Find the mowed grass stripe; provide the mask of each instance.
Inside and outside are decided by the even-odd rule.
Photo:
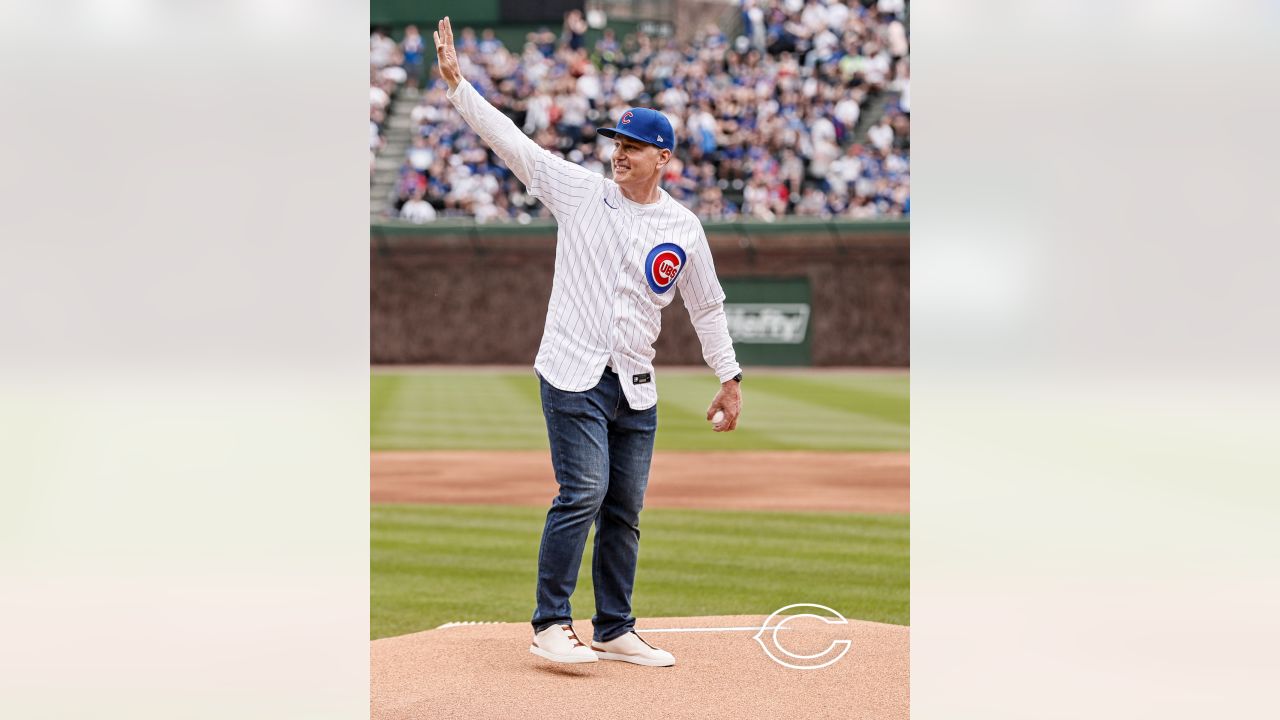
[[[744,415],[734,433],[705,435],[708,429],[705,412],[718,386],[714,378],[679,377],[667,378],[661,396],[665,404],[660,410],[658,448],[663,449],[790,449],[819,450],[898,450],[907,448],[909,428],[906,424],[860,412],[859,397],[852,391],[831,386],[826,389],[847,399],[848,405],[841,406],[814,395],[810,386],[798,385],[790,376],[758,376],[744,391]],[[665,421],[662,412],[669,408],[680,408],[684,417],[695,416],[698,422],[690,425],[680,424],[666,439],[660,434]],[[878,394],[875,398],[879,402],[885,397]],[[898,404],[907,406],[904,398]]]
[[[905,395],[885,390],[846,387],[812,378],[788,376],[771,377],[768,382],[761,386],[761,392],[828,408],[843,413],[853,413],[869,419],[878,420],[901,429],[909,427],[909,402],[903,402]]]
[[[895,370],[880,372],[847,372],[836,370],[834,371],[823,371],[787,373],[779,373],[770,376],[779,378],[811,380],[826,387],[833,387],[858,392],[876,393],[904,398],[909,395],[910,385],[909,373],[905,370]]]
[[[526,374],[505,374],[497,376],[493,381],[503,383],[512,392],[524,398],[528,407],[538,408],[538,417],[539,423],[544,422],[541,412],[541,395],[540,382],[536,374],[532,372]]]
[[[372,420],[371,447],[375,450],[451,449],[538,449],[548,447],[538,398],[518,390],[517,377],[537,388],[536,377],[507,373],[434,371],[402,373],[378,373],[371,376]]]
[[[719,385],[709,371],[660,370],[658,374],[659,395],[659,428],[655,446],[660,450],[818,450],[849,451],[906,450],[909,445],[909,383],[906,373],[817,372],[809,374],[759,372],[744,386],[745,415],[734,434],[712,433],[704,415]],[[372,448],[376,450],[451,449],[546,449],[547,443],[537,378],[533,373],[431,370],[400,373],[379,371],[371,377]]]
[[[736,614],[766,614],[793,602],[817,602],[833,607],[849,617],[901,624],[909,624],[909,521],[906,515],[869,515],[822,513],[772,513],[647,509],[642,516],[641,557],[633,603],[639,617]],[[376,638],[429,629],[448,621],[475,620],[527,622],[533,610],[537,557],[545,509],[501,506],[374,505],[371,512],[371,550],[372,636]],[[575,617],[589,617],[595,611],[590,574],[592,547],[589,537],[573,603]]]

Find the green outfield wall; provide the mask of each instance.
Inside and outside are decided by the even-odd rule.
[[[499,0],[470,0],[466,3],[455,0],[370,0],[370,23],[376,26],[399,27],[409,24],[418,24],[429,42],[436,21],[448,15],[456,31],[466,24],[474,24],[478,27],[496,25],[501,21]],[[552,29],[559,31],[559,25]]]
[[[790,218],[776,223],[705,223],[706,232],[726,295],[726,311],[743,365],[787,365],[907,367],[909,363],[909,224],[905,221],[833,222]],[[371,362],[378,364],[532,364],[541,337],[554,267],[555,227],[553,223],[478,226],[469,221],[446,221],[425,225],[391,223],[371,225]],[[663,312],[663,331],[655,347],[659,364],[701,364],[701,348],[679,296]]]

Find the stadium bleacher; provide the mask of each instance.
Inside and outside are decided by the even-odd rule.
[[[630,106],[657,107],[671,119],[679,138],[676,152],[664,175],[662,187],[704,219],[772,219],[782,216],[885,218],[909,215],[909,57],[907,3],[902,0],[868,0],[846,3],[823,0],[740,0],[740,15],[728,30],[709,24],[684,42],[635,32],[619,38],[608,26],[593,43],[586,41],[586,24],[576,11],[568,14],[559,36],[549,30],[529,33],[522,48],[509,48],[489,29],[462,28],[456,42],[465,77],[541,146],[606,175],[614,143],[596,136],[593,128],[611,124]],[[371,33],[371,208],[375,217],[427,222],[439,217],[473,217],[479,222],[510,222],[550,216],[455,113],[433,68],[434,50],[410,27],[399,44],[381,29]]]

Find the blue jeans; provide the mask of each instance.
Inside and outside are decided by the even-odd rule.
[[[537,605],[531,622],[536,632],[552,625],[572,622],[570,598],[575,588],[585,544],[592,524],[596,525],[592,572],[596,609],[593,640],[606,642],[633,630],[635,621],[630,608],[638,557],[639,525],[657,425],[656,406],[647,410],[633,411],[623,394],[618,376],[607,368],[597,386],[581,393],[558,390],[539,375],[543,410],[548,430],[553,469],[560,489],[547,514],[539,553],[536,597]]]

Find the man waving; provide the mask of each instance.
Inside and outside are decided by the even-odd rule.
[[[655,109],[633,108],[622,114],[614,128],[601,128],[597,133],[615,139],[612,180],[567,161],[534,143],[462,78],[447,16],[433,35],[451,104],[536,198],[547,206],[558,223],[554,279],[542,340],[535,362],[559,493],[548,511],[540,548],[531,653],[558,662],[592,662],[602,658],[652,666],[672,666],[675,658],[636,635],[630,604],[638,557],[639,525],[657,425],[657,384],[652,362],[663,310],[680,291],[702,345],[704,358],[722,384],[707,410],[707,420],[722,412],[716,432],[735,430],[741,406],[741,374],[727,329],[722,291],[703,229],[697,217],[658,186],[662,168],[670,161],[676,142],[670,121]],[[570,603],[591,523],[597,524],[592,571],[596,608],[591,645],[582,643],[573,630]]]

